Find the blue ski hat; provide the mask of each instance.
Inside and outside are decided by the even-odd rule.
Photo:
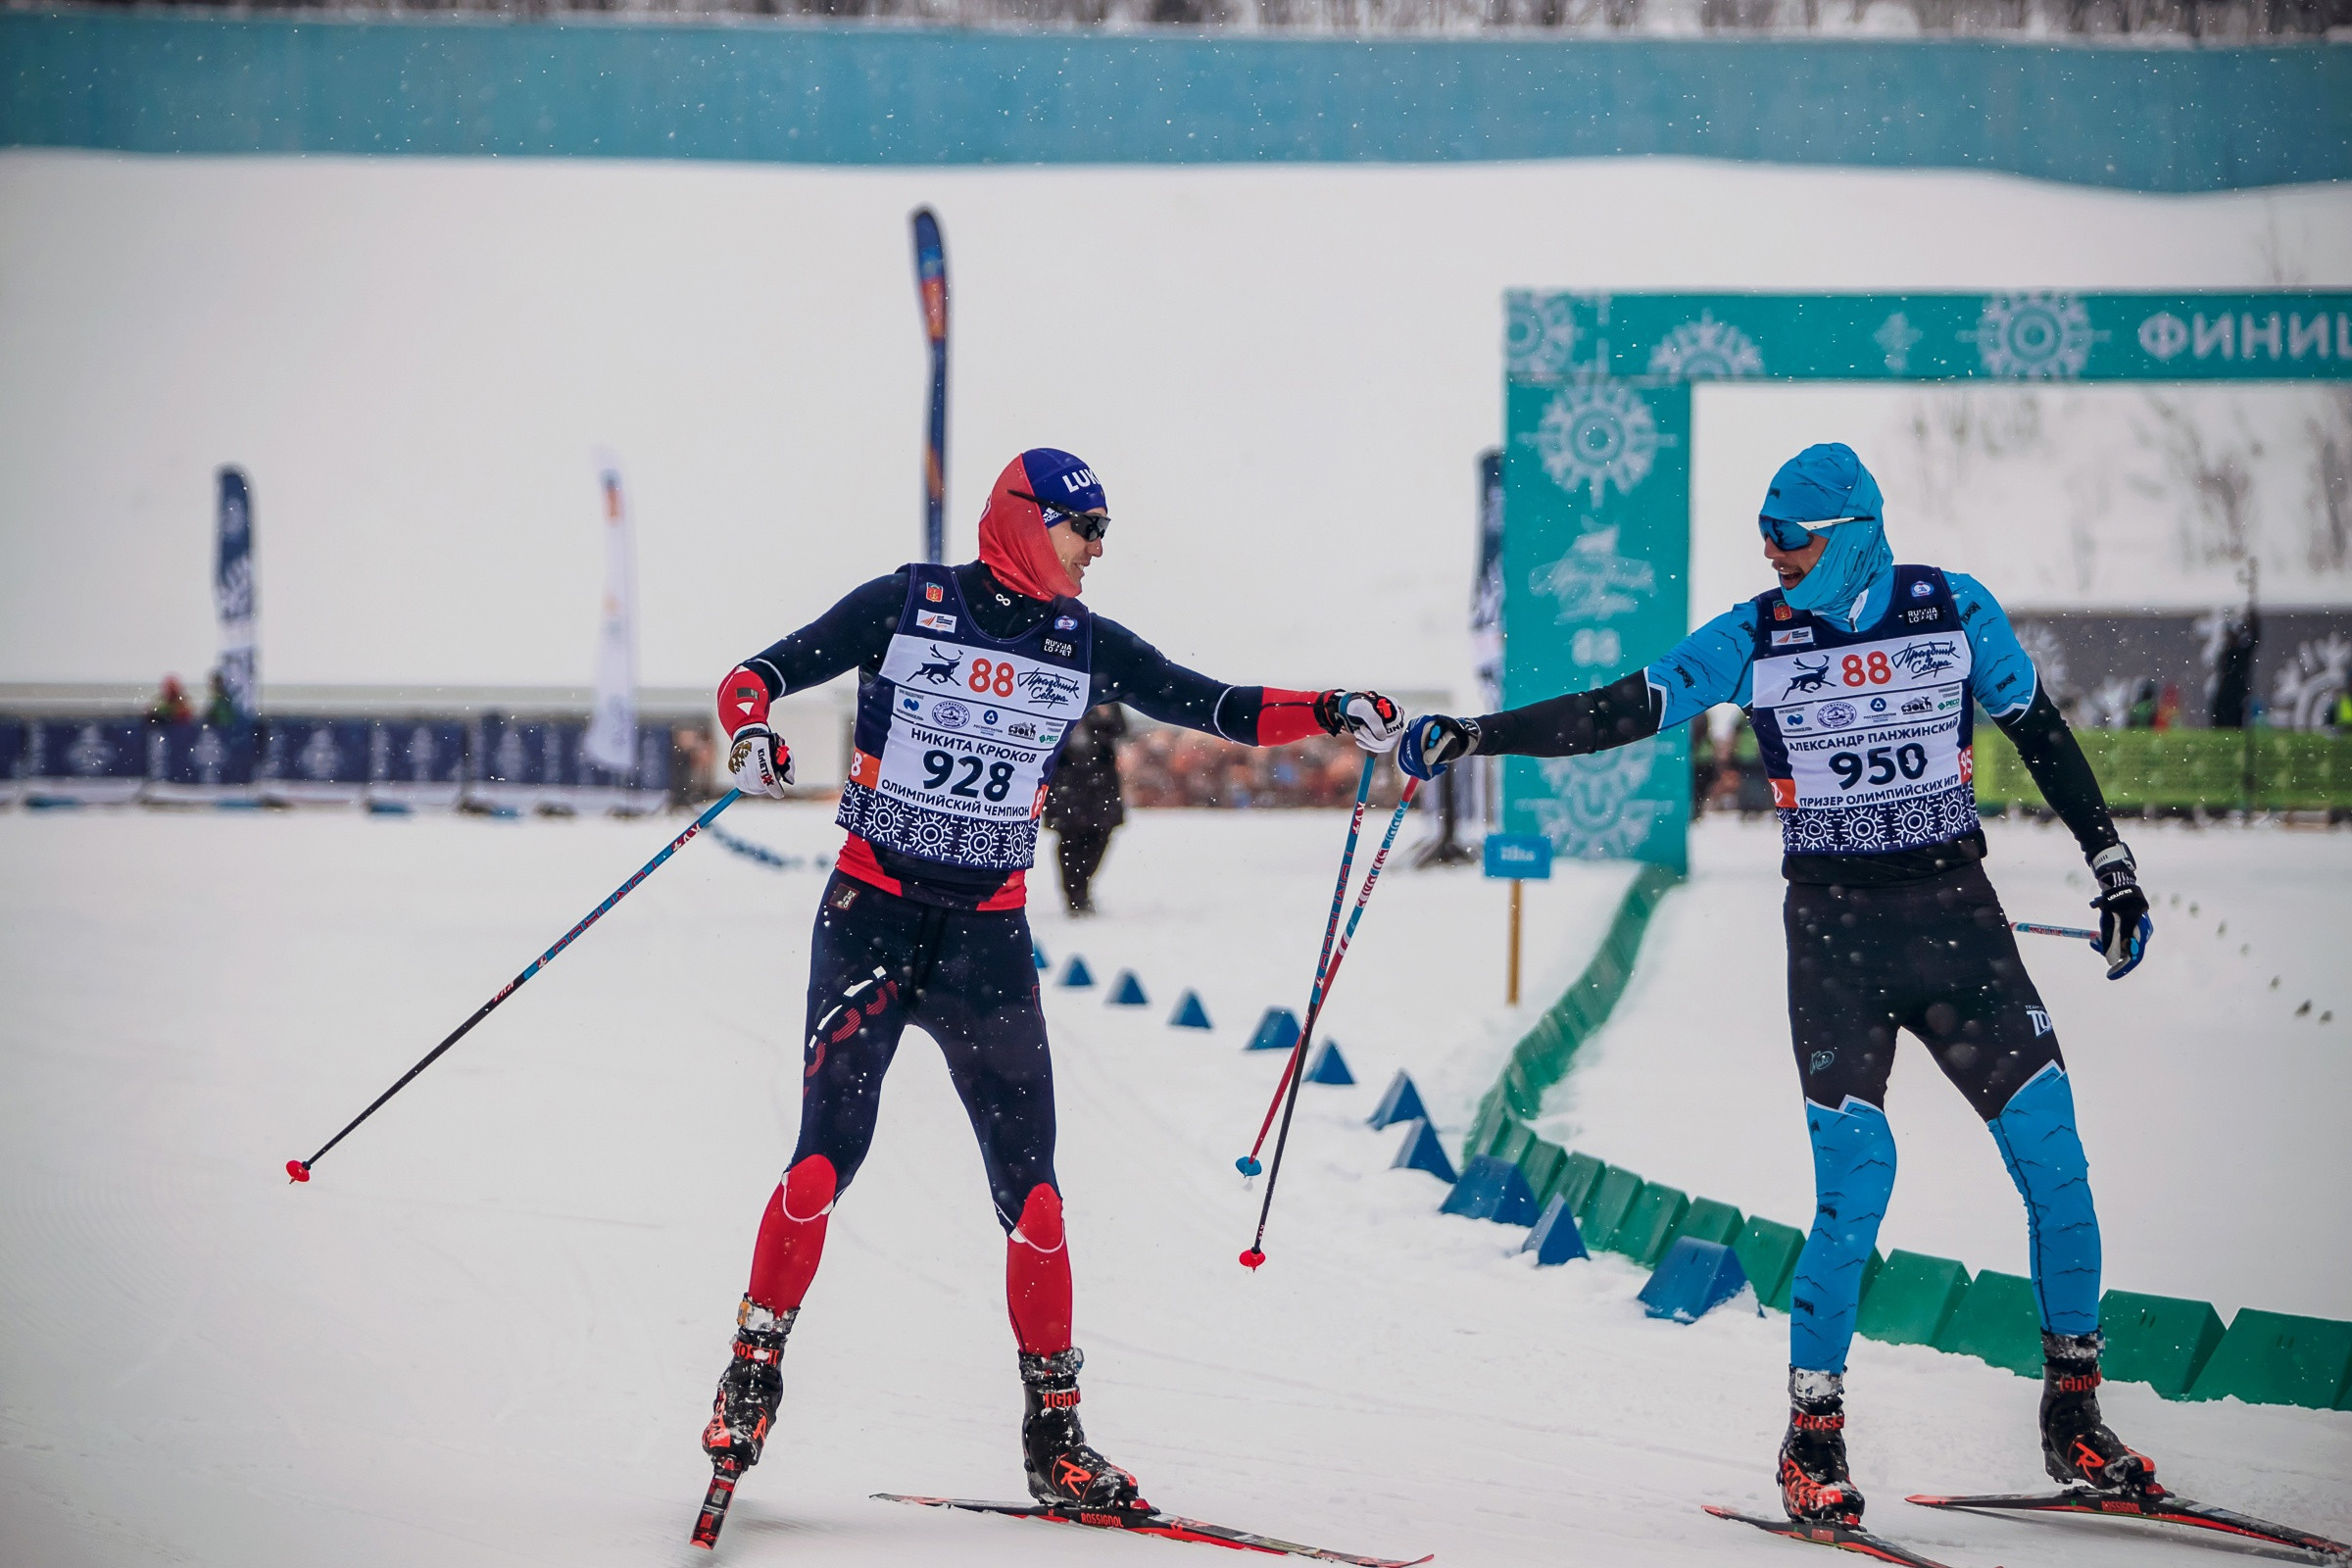
[[[1081,459],[1059,449],[1038,448],[1022,452],[1019,460],[1029,479],[1030,492],[1040,500],[1064,512],[1086,512],[1107,508],[1103,488],[1092,469]]]
[[[1759,530],[1770,536],[1769,521],[1792,522],[1826,536],[1827,547],[1818,563],[1797,585],[1784,591],[1783,598],[1793,609],[1824,614],[1851,626],[1855,610],[1872,585],[1892,567],[1893,558],[1883,531],[1883,498],[1877,482],[1850,448],[1839,442],[1809,446],[1776,471],[1759,514]]]

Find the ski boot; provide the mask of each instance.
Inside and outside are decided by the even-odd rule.
[[[1842,1374],[1801,1370],[1791,1367],[1789,1385],[1791,1406],[1789,1424],[1779,1453],[1779,1478],[1785,1510],[1791,1520],[1859,1526],[1865,1499],[1849,1477],[1843,1434]]]
[[[1023,1352],[1019,1358],[1026,1404],[1022,1435],[1028,1488],[1038,1502],[1093,1511],[1152,1512],[1151,1505],[1140,1496],[1135,1479],[1088,1445],[1077,1409],[1080,1397],[1076,1375],[1084,1362],[1081,1350],[1070,1348],[1048,1356]]]
[[[712,1417],[703,1433],[702,1446],[714,1465],[727,1465],[737,1472],[758,1462],[780,1401],[782,1387],[779,1361],[798,1307],[777,1313],[745,1298],[740,1308],[730,1363],[717,1384]]]
[[[2146,1497],[2162,1496],[2165,1490],[2156,1484],[2154,1461],[2131,1449],[2103,1422],[2096,1393],[2102,1379],[2098,1360],[2104,1340],[2100,1333],[2073,1336],[2043,1332],[2045,1378],[2039,1415],[2045,1469],[2054,1480],[2073,1486]]]

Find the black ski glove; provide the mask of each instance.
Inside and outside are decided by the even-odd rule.
[[[2128,847],[2119,842],[2092,857],[2089,863],[2102,891],[2090,904],[2100,911],[2099,936],[2095,944],[2107,963],[2109,980],[2121,979],[2140,962],[2153,932],[2148,900],[2137,882],[2135,862]]]

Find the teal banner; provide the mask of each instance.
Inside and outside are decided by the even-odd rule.
[[[1507,385],[1503,558],[1504,701],[1509,708],[1604,684],[1666,654],[1689,630],[1690,393],[1688,385],[1649,378],[1612,379],[1587,367],[1561,382],[1515,378]],[[1688,728],[1585,758],[1504,760],[1503,830],[1543,834],[1562,856],[1580,858],[1635,858],[1684,870],[1691,791]]]
[[[743,19],[685,24],[575,13],[530,21],[477,17],[235,15],[192,8],[0,10],[0,144],[148,153],[695,159],[839,165],[1397,163],[1666,156],[1822,166],[1963,169],[2142,191],[2196,192],[2352,178],[2352,49],[2321,43],[2188,48],[1993,40],[1256,35],[1179,29],[970,29]]]
[[[2296,291],[2182,294],[2017,291],[1890,295],[1598,295],[1519,290],[1508,295],[1507,365],[1513,379],[1560,380],[1593,368],[1611,377],[1868,381],[2008,380],[2159,381],[2340,379],[2352,375],[2352,293]]]

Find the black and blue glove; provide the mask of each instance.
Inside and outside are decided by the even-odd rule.
[[[1408,721],[1397,754],[1399,767],[1411,777],[1426,780],[1442,775],[1454,760],[1476,753],[1481,735],[1476,721],[1443,714],[1424,714]]]
[[[2119,842],[2091,857],[2090,867],[2102,890],[2090,905],[2100,911],[2099,936],[2094,944],[2107,963],[2109,980],[2119,979],[2139,965],[2153,933],[2148,901],[2137,881],[2135,862],[2128,847]]]

